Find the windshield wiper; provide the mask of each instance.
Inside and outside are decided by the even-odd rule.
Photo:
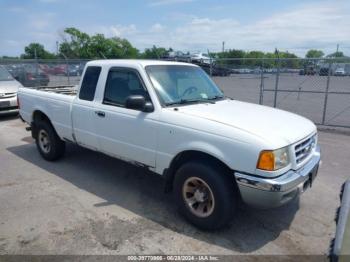
[[[182,99],[177,101],[166,103],[167,106],[172,105],[177,105],[191,103],[199,101],[197,100]]]
[[[215,100],[224,98],[224,96],[215,95],[215,96],[207,98],[207,100]]]
[[[182,99],[177,101],[166,103],[166,106],[174,105],[178,105],[192,103],[204,102],[211,103],[216,103],[212,101],[211,101],[208,99]]]

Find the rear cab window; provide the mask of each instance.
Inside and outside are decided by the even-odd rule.
[[[86,70],[83,81],[82,82],[79,94],[79,99],[83,100],[92,101],[94,100],[95,93],[98,80],[100,75],[101,69],[101,67],[97,66],[89,66]]]

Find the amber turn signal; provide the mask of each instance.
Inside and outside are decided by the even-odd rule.
[[[274,151],[262,151],[260,154],[257,166],[258,169],[270,171],[274,171],[275,169],[275,156],[273,152]]]

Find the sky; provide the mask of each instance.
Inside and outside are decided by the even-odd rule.
[[[101,33],[108,37],[116,36],[128,39],[137,49],[143,50],[153,46],[171,47],[176,50],[189,51],[215,52],[222,50],[222,42],[225,41],[225,49],[235,49],[268,51],[272,52],[277,48],[282,51],[288,51],[303,57],[308,49],[321,49],[327,54],[334,52],[338,43],[340,48],[345,54],[350,55],[350,0],[248,0],[244,1],[228,0],[78,0],[0,0],[0,55],[17,56],[24,52],[24,47],[32,42],[42,43],[46,49],[52,52],[56,52],[56,41],[62,41],[63,30],[67,27],[75,27],[90,34]]]

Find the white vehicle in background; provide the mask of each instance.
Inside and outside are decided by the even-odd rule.
[[[284,111],[264,106],[242,102],[225,97],[223,93],[199,66],[187,63],[144,60],[105,60],[87,62],[78,90],[63,88],[43,88],[39,89],[19,88],[20,115],[29,124],[39,152],[45,160],[53,161],[63,156],[66,141],[127,161],[163,176],[165,180],[166,188],[173,191],[178,208],[185,218],[198,227],[206,229],[213,229],[225,226],[240,211],[236,208],[240,201],[253,206],[263,208],[270,208],[283,205],[297,197],[312,185],[316,177],[320,160],[320,152],[317,143],[317,128],[312,122],[300,116]]]
[[[10,73],[2,66],[0,66],[0,114],[6,114],[19,112],[18,111],[17,94],[19,87],[23,87],[18,81],[14,79]]]
[[[208,64],[208,65],[212,63],[214,61],[213,59],[208,56],[210,55],[200,52],[199,53],[195,53],[191,55],[191,60],[192,62],[196,62],[202,64]]]
[[[346,73],[344,68],[337,68],[334,73],[335,76],[346,76]]]
[[[173,61],[184,62],[191,62],[191,58],[189,54],[186,54],[181,51],[170,51],[165,58]]]

